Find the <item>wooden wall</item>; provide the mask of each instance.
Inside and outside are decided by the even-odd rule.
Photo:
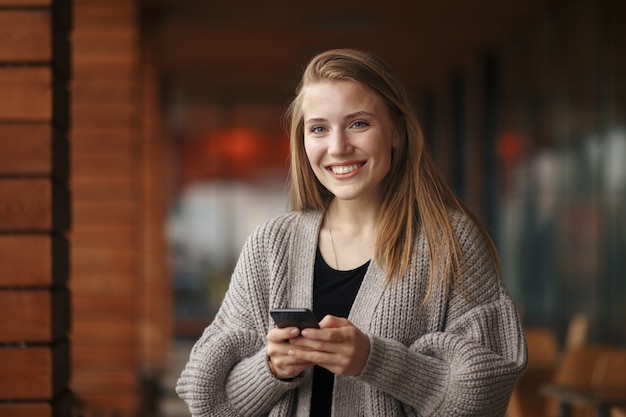
[[[150,399],[143,396],[145,383],[157,379],[167,362],[170,334],[170,296],[164,228],[169,196],[169,145],[159,126],[159,105],[156,84],[158,76],[149,56],[142,53],[136,2],[129,0],[74,0],[73,56],[71,154],[73,199],[72,264],[71,287],[73,296],[72,363],[72,388],[83,409],[89,413],[112,413],[123,416],[140,415],[150,408]]]
[[[69,227],[70,211],[68,187],[68,85],[70,74],[69,52],[70,10],[68,2],[49,0],[0,0],[0,415],[4,417],[21,416],[69,416],[70,401],[69,384],[69,351],[68,333],[70,326],[68,279],[68,242],[66,236]]]

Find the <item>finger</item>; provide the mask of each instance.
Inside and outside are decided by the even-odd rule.
[[[298,328],[294,327],[290,327],[288,328],[275,328],[269,331],[266,336],[266,340],[269,342],[280,343],[284,343],[285,341],[299,336],[300,332]]]
[[[290,355],[300,361],[309,362],[313,363],[328,370],[333,373],[339,375],[354,376],[360,373],[367,357],[367,352],[369,348],[367,350],[361,349],[353,351],[341,352],[329,352],[314,350],[291,349],[289,352]]]
[[[278,351],[273,351],[269,344],[267,351],[270,363],[268,365],[275,376],[280,379],[286,379],[295,377],[305,370],[314,366],[314,364],[305,360],[289,355],[288,350],[288,344],[285,343],[273,344],[280,347]]]
[[[331,315],[326,315],[319,324],[321,329],[330,328],[335,328],[347,326],[351,326],[352,325],[349,320],[339,317]]]
[[[302,338],[309,340],[316,340],[335,343],[341,343],[353,340],[360,331],[351,324],[348,326],[327,328],[321,329],[306,329],[301,332]]]

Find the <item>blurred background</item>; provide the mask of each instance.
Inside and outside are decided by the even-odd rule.
[[[284,190],[287,142],[281,116],[307,60],[316,53],[332,47],[358,47],[380,55],[395,68],[409,89],[440,168],[457,191],[488,225],[501,253],[505,280],[521,310],[525,326],[551,329],[559,346],[564,346],[573,317],[587,319],[586,341],[623,345],[626,341],[626,86],[625,33],[617,19],[624,16],[624,6],[615,1],[437,2],[381,1],[251,4],[234,1],[222,6],[155,0],[144,3],[159,52],[167,129],[177,148],[177,178],[169,227],[173,256],[175,338],[200,333],[189,324],[209,318],[217,309],[244,238],[259,221],[286,209]]]
[[[174,143],[172,206],[168,224],[169,241],[172,245],[176,320],[208,316],[215,312],[244,238],[258,222],[287,208],[284,194],[288,143],[281,117],[307,60],[324,49],[344,46],[365,49],[380,55],[395,68],[409,88],[439,166],[460,195],[487,222],[501,252],[507,284],[523,310],[526,323],[552,326],[562,333],[572,315],[585,311],[592,321],[590,338],[624,343],[625,255],[626,141],[624,125],[624,33],[616,22],[617,1],[448,2],[319,2],[305,5],[277,2],[258,4],[236,1],[221,5],[189,1],[145,0],[142,9],[143,24],[150,35],[159,72],[165,133]]]
[[[52,28],[51,58],[6,58],[0,46],[0,70],[41,66],[65,77],[68,88],[66,123],[55,100],[51,115],[21,118],[0,107],[0,154],[3,179],[43,177],[67,187],[69,226],[33,233],[68,238],[67,288],[72,308],[66,333],[71,347],[68,370],[73,401],[84,415],[177,417],[188,415],[172,388],[192,345],[218,309],[245,237],[261,222],[288,209],[286,186],[289,144],[283,114],[308,60],[318,52],[335,47],[359,48],[379,55],[395,69],[411,94],[436,163],[455,190],[487,225],[500,251],[506,284],[521,310],[525,329],[547,331],[554,354],[548,365],[554,368],[557,356],[576,335],[580,343],[626,347],[626,54],[625,3],[620,0],[435,1],[277,1],[111,0],[31,1],[0,0],[0,20],[11,23],[11,13],[28,13],[32,29],[0,30],[1,43],[18,43],[39,29],[38,13],[47,15]],[[22,172],[20,167],[8,168],[15,152],[6,126],[52,120],[53,131],[67,134],[66,158],[68,175]],[[62,58],[63,44],[54,33],[65,26],[70,55]],[[22,237],[21,229],[0,222],[0,231]],[[53,388],[46,403],[54,404],[64,390]],[[30,398],[1,391],[0,398]],[[0,281],[0,290],[15,287]]]

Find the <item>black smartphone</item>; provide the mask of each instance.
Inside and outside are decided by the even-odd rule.
[[[290,327],[297,327],[301,330],[305,328],[319,328],[318,322],[319,321],[313,312],[307,308],[278,308],[270,310],[270,314],[274,321],[277,327],[281,328]]]

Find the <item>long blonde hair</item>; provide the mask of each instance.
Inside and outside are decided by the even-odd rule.
[[[462,264],[460,247],[449,217],[448,209],[456,209],[470,217],[478,226],[489,246],[493,261],[499,266],[496,248],[483,226],[454,193],[438,172],[425,146],[425,142],[420,125],[414,113],[406,90],[392,70],[381,60],[372,54],[350,49],[338,49],[328,51],[315,56],[306,67],[294,98],[286,113],[290,121],[290,189],[291,205],[293,210],[325,209],[333,196],[317,179],[309,163],[304,148],[303,116],[302,103],[305,89],[309,85],[322,81],[351,81],[356,82],[374,91],[387,106],[391,119],[401,139],[393,153],[390,171],[383,181],[383,201],[380,210],[375,259],[385,272],[388,281],[401,278],[408,268],[415,240],[421,226],[428,242],[430,262],[428,297],[438,276],[448,285],[457,283],[462,284]]]

